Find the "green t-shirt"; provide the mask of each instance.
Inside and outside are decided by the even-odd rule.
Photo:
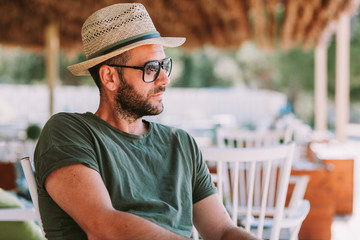
[[[150,122],[143,121],[149,126],[148,132],[141,136],[129,134],[117,129],[91,113],[80,114],[74,113],[60,113],[53,116],[44,127],[35,152],[35,159],[36,179],[38,187],[40,211],[47,239],[86,239],[86,235],[75,222],[50,198],[44,186],[45,179],[53,170],[67,165],[81,163],[99,172],[111,197],[112,203],[115,209],[135,214],[151,221],[169,230],[189,238],[192,231],[192,205],[198,201],[216,192],[205,163],[195,142],[185,131]]]

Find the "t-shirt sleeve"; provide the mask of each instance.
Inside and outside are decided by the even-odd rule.
[[[193,185],[193,204],[217,192],[216,188],[213,183],[211,177],[209,170],[206,163],[203,158],[200,150],[196,144],[194,139],[193,141],[194,143],[194,154],[195,162],[194,166]]]
[[[94,151],[92,146],[91,135],[84,124],[77,118],[71,115],[61,114],[57,114],[52,117],[43,128],[42,132],[35,151],[34,158],[35,162],[36,178],[40,188],[44,187],[44,183],[47,176],[56,169],[73,164],[83,164],[97,171],[99,171]]]

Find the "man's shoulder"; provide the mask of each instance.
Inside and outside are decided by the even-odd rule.
[[[59,133],[60,135],[65,134],[69,132],[75,131],[76,132],[83,131],[80,129],[86,130],[88,127],[90,121],[89,120],[86,116],[86,114],[74,113],[62,112],[54,114],[54,115],[48,120],[44,126],[43,131],[45,133],[52,134]]]
[[[62,146],[78,146],[87,144],[91,138],[91,134],[89,131],[89,124],[84,123],[87,120],[82,120],[82,118],[87,118],[81,115],[83,114],[74,113],[57,113],[52,116],[47,122],[43,128],[37,145],[37,149],[42,153],[46,152],[51,148],[55,146],[57,147]]]
[[[162,124],[160,123],[154,123],[153,121],[153,128],[157,131],[155,132],[159,132],[159,134],[165,134],[168,136],[172,136],[180,140],[184,140],[186,139],[192,141],[193,138],[191,136],[186,130],[176,127]]]
[[[155,129],[156,129],[169,132],[176,134],[189,135],[187,132],[188,131],[183,130],[183,129],[172,126],[167,125],[155,122],[151,122],[151,123]]]
[[[76,113],[64,112],[60,112],[55,114],[48,120],[51,121],[64,121],[68,120],[77,119],[83,118],[85,114],[83,113]]]
[[[78,113],[60,112],[55,114],[47,121],[46,125],[65,125],[77,123],[86,121],[86,114]]]

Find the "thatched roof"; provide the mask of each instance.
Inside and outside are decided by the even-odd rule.
[[[354,12],[358,5],[358,0],[151,0],[131,2],[140,2],[144,4],[152,17],[159,32],[164,36],[187,36],[186,48],[196,48],[208,43],[221,48],[238,47],[245,41],[253,39],[263,48],[268,49],[278,44],[284,48],[288,48],[299,45],[308,48],[314,46],[332,21],[336,19],[342,11],[349,11]],[[63,48],[81,49],[81,42],[80,29],[85,19],[93,12],[100,8],[114,3],[130,1],[101,0],[0,0],[0,44],[20,45],[31,47],[44,46],[44,28],[50,21],[58,24],[60,31],[60,41]]]

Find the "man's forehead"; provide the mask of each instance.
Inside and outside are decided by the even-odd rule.
[[[164,49],[162,45],[156,44],[148,44],[146,45],[142,45],[134,48],[128,51],[132,53],[133,53],[145,51],[163,51],[163,49]]]
[[[143,45],[132,49],[127,52],[129,52],[131,57],[130,58],[128,62],[139,62],[144,63],[151,60],[159,60],[164,58],[165,56],[164,49],[162,45],[154,44],[150,44],[148,45]]]

